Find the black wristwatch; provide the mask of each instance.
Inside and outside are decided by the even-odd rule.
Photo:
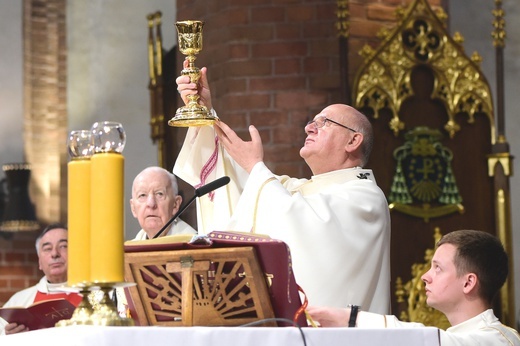
[[[347,306],[350,308],[350,316],[348,324],[348,327],[355,327],[356,325],[357,316],[359,311],[360,306],[351,304]]]

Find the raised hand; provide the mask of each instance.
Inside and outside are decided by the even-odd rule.
[[[249,128],[251,139],[251,141],[244,141],[227,125],[221,121],[216,122],[214,127],[217,133],[220,142],[231,157],[243,168],[250,173],[256,163],[263,161],[263,149],[261,137],[257,129],[252,124]]]

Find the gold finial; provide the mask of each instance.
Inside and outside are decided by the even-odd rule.
[[[475,63],[480,66],[483,60],[482,56],[477,52],[476,51],[472,54],[471,59],[471,60]]]
[[[348,20],[350,16],[349,9],[348,11],[349,4],[349,0],[337,0],[337,9],[336,13],[338,20],[335,25],[338,32],[338,37],[348,38],[350,25]]]
[[[462,47],[463,42],[464,44],[464,39],[463,35],[459,32],[455,32],[453,36],[453,40]]]
[[[503,9],[501,8],[502,2],[501,0],[495,0],[496,8],[491,12],[495,18],[492,22],[494,29],[491,35],[493,39],[493,46],[501,48],[505,47],[505,40],[506,36],[505,27],[505,18],[504,20],[505,13]]]
[[[366,43],[360,51],[359,54],[360,55],[367,60],[368,60],[368,58],[374,54],[375,50],[367,44]]]
[[[439,20],[440,20],[445,26],[448,18],[448,15],[446,13],[443,8],[440,7],[435,10],[435,13]]]

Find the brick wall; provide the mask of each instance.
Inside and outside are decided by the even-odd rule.
[[[9,234],[5,233],[0,235],[0,307],[16,292],[35,284],[41,278],[42,274],[38,269],[38,263],[35,246],[36,232],[19,232],[21,233]]]

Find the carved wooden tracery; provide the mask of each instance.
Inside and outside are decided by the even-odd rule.
[[[489,85],[478,64],[481,60],[477,53],[470,59],[466,56],[461,45],[462,39],[459,34],[452,38],[447,35],[444,25],[439,18],[446,18],[442,11],[435,15],[426,1],[416,1],[406,12],[400,12],[400,25],[393,30],[388,30],[383,33],[383,43],[379,49],[375,50],[367,46],[363,49],[362,54],[365,58],[365,64],[359,71],[353,90],[355,106],[359,108],[373,108],[375,118],[379,118],[379,111],[384,108],[390,109],[393,115],[389,125],[396,136],[406,127],[399,114],[402,102],[413,95],[411,75],[414,67],[421,64],[426,64],[432,69],[435,79],[432,98],[442,100],[448,112],[449,118],[444,127],[452,138],[461,129],[454,116],[462,113],[468,115],[468,122],[472,123],[477,112],[488,115],[491,124],[493,124],[493,104]],[[491,128],[492,143],[496,142],[494,125]]]

